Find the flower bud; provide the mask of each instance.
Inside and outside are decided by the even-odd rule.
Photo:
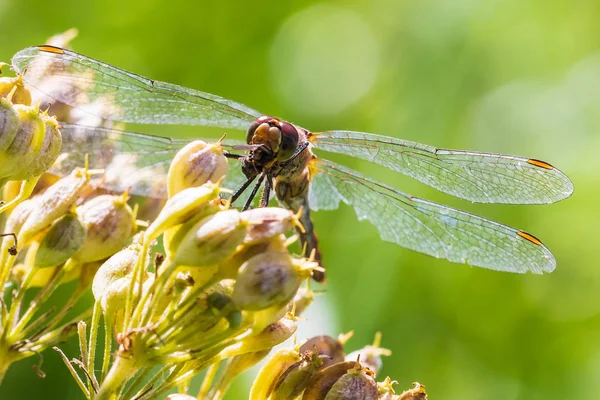
[[[209,204],[218,198],[219,190],[219,185],[208,183],[201,186],[187,188],[179,192],[168,200],[158,216],[148,228],[145,235],[145,240],[149,241],[153,240],[165,231],[170,228],[184,223],[200,214],[208,215],[219,211],[219,206]]]
[[[47,227],[58,218],[65,214],[74,203],[81,189],[86,186],[89,181],[90,176],[86,170],[82,169],[75,169],[71,174],[63,178],[50,187],[36,199],[36,205],[29,215],[19,231],[18,239],[20,248],[25,247],[29,240],[42,230]]]
[[[338,340],[326,335],[320,335],[322,336],[317,336],[310,339],[301,346],[299,350],[302,353],[309,351],[315,352],[321,356],[322,356],[324,367],[344,361],[345,352],[344,351],[343,346]]]
[[[77,208],[77,212],[82,223],[86,229],[87,235],[85,243],[75,256],[76,259],[81,262],[89,262],[103,259],[108,257],[115,253],[124,247],[135,230],[135,220],[133,212],[126,202],[126,196],[120,196],[102,195],[92,199]]]
[[[222,211],[204,218],[195,224],[186,234],[183,238],[174,256],[174,261],[177,265],[194,266],[211,266],[219,262],[232,255],[243,241],[247,228],[247,223],[241,219],[239,211],[233,209]]]
[[[182,190],[189,187],[199,186],[209,181],[216,182],[226,175],[228,168],[228,162],[223,154],[223,150],[220,143],[211,144],[198,140],[188,144],[176,154],[170,166],[168,173],[168,194],[170,198]]]
[[[31,105],[32,99],[30,91],[24,86],[23,78],[21,74],[13,78],[4,77],[0,78],[0,97],[5,98],[9,98],[10,96],[10,101],[14,104],[20,104],[28,106]],[[3,67],[0,65],[0,69]]]
[[[303,280],[310,276],[311,268],[306,268],[304,263],[294,260],[287,252],[266,252],[252,257],[240,267],[232,296],[234,301],[239,308],[250,311],[261,310],[276,305],[283,305],[293,299]]]
[[[275,387],[271,400],[283,400],[294,399],[300,395],[307,387],[311,381],[314,375],[322,366],[322,359],[315,353],[310,352],[303,355],[303,359],[289,367],[280,377]]]
[[[41,268],[56,266],[64,263],[78,251],[84,244],[86,233],[84,228],[77,216],[73,213],[69,213],[64,216],[55,222],[45,234],[40,244],[36,255],[35,264]]]
[[[355,367],[350,370],[336,381],[328,392],[324,399],[327,400],[379,400],[379,394],[377,385],[369,369],[362,368],[357,361]]]
[[[242,218],[248,221],[248,231],[244,240],[244,244],[254,244],[262,241],[271,239],[280,235],[288,232],[295,226],[299,226],[298,220],[292,211],[286,209],[274,207],[263,207],[261,208],[253,209],[242,212]]]

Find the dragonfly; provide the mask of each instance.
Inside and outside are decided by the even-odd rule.
[[[557,260],[541,241],[529,233],[479,216],[407,194],[374,178],[323,157],[322,153],[337,153],[368,161],[417,180],[440,191],[471,202],[515,204],[540,204],[553,203],[569,197],[573,191],[573,184],[566,175],[549,163],[531,158],[464,150],[450,150],[377,134],[340,130],[313,132],[279,118],[266,115],[240,103],[208,93],[144,77],[72,51],[47,45],[22,49],[12,59],[12,68],[23,76],[27,85],[85,115],[110,122],[205,126],[246,131],[246,141],[225,140],[222,145],[231,151],[231,161],[237,167],[231,170],[231,182],[239,187],[232,197],[235,201],[254,183],[244,207],[249,205],[259,188],[263,187],[260,206],[267,206],[272,191],[283,206],[295,211],[301,210],[301,221],[305,229],[298,234],[306,252],[321,257],[310,211],[337,209],[341,202],[353,207],[359,220],[367,220],[377,228],[382,239],[412,250],[452,262],[512,273],[543,273],[555,270]],[[62,123],[63,157],[54,169],[62,175],[74,168],[69,160],[88,153],[91,168],[105,168],[107,172],[103,184],[114,190],[129,190],[134,194],[160,197],[166,195],[152,184],[165,177],[168,165],[175,154],[187,141],[124,131],[107,125],[101,126]],[[248,149],[248,155],[234,155],[238,149]],[[323,281],[324,273],[314,278]]]

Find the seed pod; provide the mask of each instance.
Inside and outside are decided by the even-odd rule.
[[[102,264],[94,277],[92,285],[92,293],[97,301],[101,299],[107,289],[112,283],[129,275],[133,270],[138,260],[140,254],[141,248],[139,245],[130,245],[112,256]]]
[[[45,128],[44,140],[40,151],[37,157],[32,162],[24,173],[13,178],[23,180],[40,175],[48,170],[53,165],[61,151],[62,145],[62,137],[59,130],[59,126],[55,118],[42,114],[42,118]]]
[[[283,400],[294,399],[297,397],[306,389],[315,373],[322,367],[322,359],[315,353],[310,352],[302,356],[302,360],[289,367],[280,377],[275,387],[271,400]]]
[[[249,259],[258,254],[265,253],[270,251],[283,252],[287,251],[285,244],[285,236],[277,237],[270,240],[249,245],[243,244],[237,248],[236,252],[230,257],[219,263],[219,272],[221,276],[231,279],[235,279],[237,277],[239,268]]]
[[[0,152],[4,152],[8,148],[15,138],[20,124],[18,112],[13,107],[13,103],[6,99],[0,97]]]
[[[339,362],[322,369],[312,376],[303,395],[302,400],[323,400],[336,382],[350,370],[354,368],[357,362]]]
[[[126,196],[119,196],[103,195],[94,198],[87,202],[77,208],[77,212],[83,225],[86,229],[87,235],[86,240],[83,246],[74,257],[81,262],[89,262],[103,259],[108,257],[120,250],[126,245],[135,228],[135,220],[132,209],[127,205]]]
[[[31,213],[38,207],[38,201],[39,197],[35,197],[26,200],[17,205],[12,211],[9,216],[7,220],[5,228],[5,232],[10,232],[14,233],[18,235],[22,227],[28,218]]]
[[[40,152],[44,143],[45,131],[45,123],[37,108],[18,104],[13,106],[19,118],[19,126],[13,140],[5,150],[0,153],[0,177],[13,180],[23,179],[20,177],[26,175],[31,163],[33,162]]]
[[[82,169],[75,169],[71,174],[60,180],[49,188],[36,199],[36,205],[27,218],[19,232],[18,238],[20,248],[26,247],[28,241],[39,232],[47,227],[58,218],[66,213],[76,200],[79,192],[89,182],[90,176],[86,170]]]
[[[226,175],[228,168],[228,162],[223,154],[223,150],[220,143],[211,144],[198,140],[188,144],[176,154],[170,166],[168,173],[168,194],[170,198],[182,190],[189,187],[199,186],[209,181],[216,182]]]
[[[325,400],[379,400],[379,395],[377,385],[370,370],[365,368],[362,368],[358,362],[357,362],[355,367],[351,369],[344,375],[335,382],[325,397]]]
[[[290,231],[295,226],[299,226],[298,218],[290,210],[274,207],[263,207],[261,208],[253,209],[242,212],[242,218],[248,221],[248,231],[244,240],[244,244],[254,244],[263,241],[268,240]]]
[[[41,268],[56,266],[65,262],[77,252],[82,247],[85,240],[86,233],[84,228],[77,216],[73,213],[68,213],[53,224],[43,237],[36,255],[35,264]]]
[[[174,261],[177,265],[194,266],[210,266],[222,261],[233,254],[242,242],[246,233],[247,225],[240,217],[239,211],[233,209],[222,211],[204,218],[198,222],[188,231],[178,247],[174,257]]]
[[[270,349],[282,343],[293,335],[296,331],[298,326],[296,318],[291,315],[289,315],[263,329],[259,334],[250,336],[233,346],[228,347],[221,355],[226,358],[241,354],[255,352]]]
[[[332,364],[343,362],[345,354],[344,351],[343,346],[338,340],[326,335],[322,335],[311,338],[300,347],[300,352],[303,353],[307,351],[315,352],[322,356],[324,367],[326,367]]]
[[[21,74],[17,76],[12,78],[4,77],[0,78],[0,97],[5,98],[11,97],[9,98],[13,104],[20,104],[28,106],[32,104],[32,99],[30,91],[24,86],[23,78]],[[3,67],[0,65],[0,69]]]
[[[187,188],[177,193],[168,200],[158,216],[146,231],[146,236],[145,240],[149,241],[153,240],[169,228],[182,224],[199,215],[208,215],[216,212],[221,208],[216,205],[212,205],[211,202],[218,198],[219,190],[219,185],[208,183],[201,186]]]
[[[252,257],[240,267],[232,296],[237,306],[244,310],[260,310],[277,305],[283,306],[293,298],[303,280],[310,276],[310,268],[304,268],[304,264],[294,260],[287,252],[267,252]]]
[[[381,333],[377,332],[373,345],[368,345],[361,349],[348,354],[345,359],[348,361],[360,360],[361,364],[367,367],[376,374],[378,373],[382,366],[382,361],[381,356],[391,356],[391,350],[380,347],[381,339]]]
[[[256,377],[251,388],[249,399],[252,400],[268,400],[281,376],[287,369],[299,361],[300,361],[300,355],[296,349],[291,349],[283,348],[278,350],[268,359],[259,372]]]

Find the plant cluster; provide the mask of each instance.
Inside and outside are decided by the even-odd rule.
[[[58,351],[86,399],[161,399],[176,387],[179,393],[169,399],[186,399],[191,377],[205,372],[198,399],[222,399],[234,377],[266,358],[273,348],[295,335],[301,313],[312,303],[313,295],[309,283],[312,273],[321,269],[312,259],[294,255],[288,248],[295,241],[294,228],[302,229],[298,216],[284,208],[270,207],[238,211],[224,197],[221,185],[229,166],[219,142],[211,144],[196,140],[180,150],[169,168],[167,187],[168,198],[152,222],[137,221],[137,206],[130,207],[128,193],[106,193],[97,177],[103,173],[81,166],[62,178],[45,173],[61,156],[60,124],[35,104],[21,77],[0,79],[0,176],[4,202],[0,210],[6,218],[0,252],[0,380],[12,363],[54,347]],[[348,337],[319,336],[287,348],[281,348],[265,361],[250,391],[250,400],[285,399],[426,399],[423,385],[396,395],[389,378],[377,383],[382,357],[390,352],[381,348],[379,335],[373,345],[346,355],[343,347]],[[81,354],[72,360],[55,346],[77,332]],[[49,306],[57,289],[75,281],[75,289],[60,307]],[[87,307],[79,300],[91,288],[95,301],[93,307]],[[75,304],[85,310],[72,316]],[[100,341],[99,331],[104,330],[104,343]]]

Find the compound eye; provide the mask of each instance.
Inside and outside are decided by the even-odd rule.
[[[298,146],[299,137],[297,129],[293,125],[286,122],[281,122],[281,142],[277,158],[281,161],[287,160],[293,156]]]
[[[269,121],[272,117],[265,116],[255,119],[248,129],[246,139],[247,144],[251,144],[255,133],[257,128],[262,124]]]

